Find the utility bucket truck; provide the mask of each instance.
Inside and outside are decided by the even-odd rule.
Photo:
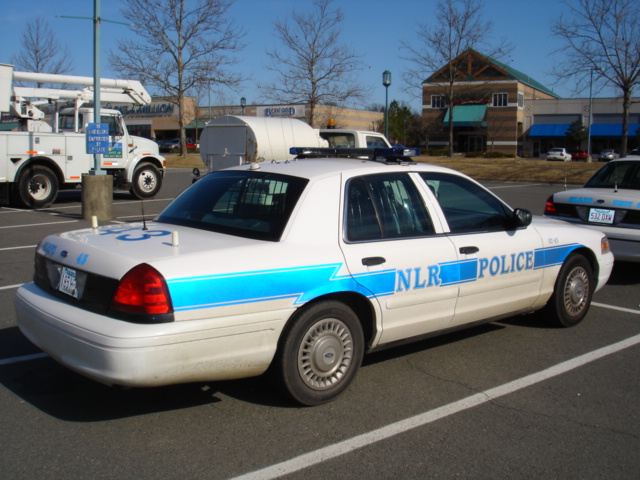
[[[30,208],[43,208],[53,203],[60,189],[73,188],[83,181],[81,176],[95,167],[94,155],[87,153],[86,125],[90,123],[103,123],[109,126],[109,151],[102,155],[100,167],[113,176],[115,189],[128,189],[138,199],[154,197],[161,187],[166,161],[159,153],[157,144],[151,140],[129,135],[119,110],[101,109],[101,119],[94,119],[94,109],[82,105],[93,100],[93,78],[63,75],[21,72],[14,71],[12,65],[0,64],[0,111],[18,120],[18,126],[12,131],[0,131],[0,203]],[[152,100],[140,82],[128,80],[101,79],[100,99],[105,102],[147,105]],[[61,89],[18,86],[15,82],[34,82],[38,85],[51,84],[73,87]],[[40,109],[44,105],[51,109],[50,122],[45,121],[45,111]],[[59,107],[73,102],[73,108]]]

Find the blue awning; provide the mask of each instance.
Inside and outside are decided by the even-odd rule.
[[[486,127],[488,123],[484,120],[485,118],[487,105],[460,105],[454,107],[454,115],[453,113],[454,121],[454,127]],[[444,124],[447,125],[450,123],[450,108],[448,108],[444,120]]]
[[[529,137],[564,137],[570,127],[570,124],[533,124],[528,134]],[[609,124],[598,124],[594,123],[591,127],[591,137],[622,137],[622,124],[617,124],[613,123]],[[640,123],[629,123],[628,135],[636,135],[636,134],[640,128]]]
[[[594,123],[591,127],[591,136],[622,137],[622,124],[601,124],[603,123],[598,124]],[[628,126],[628,135],[636,135],[640,127],[640,123],[630,123]]]
[[[531,128],[528,135],[530,137],[564,137],[567,131],[570,127],[570,124],[534,124]]]

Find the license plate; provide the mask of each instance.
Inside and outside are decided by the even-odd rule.
[[[613,224],[615,215],[615,210],[603,209],[591,208],[589,214],[589,219],[588,217],[589,222],[592,222],[608,224]]]
[[[62,267],[60,282],[58,288],[59,291],[71,296],[78,299],[77,280],[77,275],[76,270],[66,267]]]

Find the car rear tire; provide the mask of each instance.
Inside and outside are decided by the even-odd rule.
[[[160,189],[162,184],[162,176],[157,168],[153,165],[149,163],[144,163],[139,166],[136,169],[133,176],[130,192],[133,196],[139,199],[145,199],[154,197]]]
[[[279,350],[273,365],[276,376],[287,394],[297,402],[309,406],[322,404],[333,400],[345,390],[354,378],[361,364],[364,351],[364,338],[361,324],[355,313],[344,304],[336,301],[322,301],[304,308],[295,317],[283,333]]]
[[[44,208],[49,206],[56,198],[59,190],[58,179],[51,169],[40,165],[28,166],[20,177],[15,187],[13,199],[15,204],[22,207],[29,208]]]
[[[553,294],[547,305],[543,310],[545,317],[552,325],[560,327],[572,327],[581,322],[589,310],[595,286],[593,270],[588,260],[582,254],[572,254],[564,263],[556,280]]]

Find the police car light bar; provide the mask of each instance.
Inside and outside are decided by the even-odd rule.
[[[401,148],[397,147],[391,148],[326,148],[304,147],[292,147],[289,154],[294,155],[298,158],[325,158],[330,157],[366,159],[374,160],[383,159],[387,161],[398,161],[407,160],[412,157],[421,155],[419,149],[411,148]]]

